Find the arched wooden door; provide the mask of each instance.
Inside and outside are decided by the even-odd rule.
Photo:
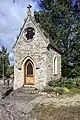
[[[34,85],[34,65],[32,61],[30,60],[28,60],[25,64],[25,71],[24,69],[25,75],[25,82],[24,80],[25,84],[26,85]]]

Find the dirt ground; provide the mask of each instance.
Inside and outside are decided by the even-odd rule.
[[[43,100],[33,108],[33,110],[29,113],[29,117],[27,118],[31,118],[33,120],[80,120],[80,95],[76,94],[78,95],[76,95],[72,97],[66,96],[67,95],[63,96],[58,96],[52,97],[48,96],[50,97],[45,96],[45,98],[43,98]]]
[[[4,90],[3,89],[2,85],[0,85],[0,120],[80,120],[80,95],[76,95],[72,97],[66,96],[58,96],[54,95],[52,98],[51,96],[46,94],[42,94],[42,95],[38,93],[30,93],[28,89],[23,87],[24,88],[17,89],[19,90],[14,91],[8,96],[3,99],[1,97]]]
[[[30,117],[34,119],[32,120],[80,120],[80,106],[74,106],[66,107],[68,106],[64,107],[61,107],[55,108],[54,105],[50,104],[48,105],[36,105],[35,107],[30,114]]]
[[[11,95],[4,97],[6,98],[2,99],[2,94],[4,91],[1,85],[0,86],[0,120],[27,120],[26,115],[27,117],[27,110],[30,111],[27,109],[31,109],[32,106],[27,108],[27,104],[34,100],[36,98],[40,96],[41,95],[36,94],[38,93],[34,93],[32,94],[31,92],[30,94],[28,90],[25,90],[25,88],[21,88],[17,90],[12,92],[12,93],[9,94]]]

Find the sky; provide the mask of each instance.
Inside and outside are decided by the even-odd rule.
[[[27,16],[27,8],[28,4],[32,5],[32,11],[40,9],[39,8],[37,3],[38,1],[36,0],[0,0],[0,50],[2,46],[3,46],[8,49],[9,54],[10,52],[9,56],[10,62],[12,65],[14,62],[14,56],[12,48],[20,31],[20,27],[23,25],[25,17]]]
[[[32,5],[32,11],[37,10],[39,10],[39,8],[38,4],[39,0],[0,0],[0,50],[2,46],[3,46],[8,49],[9,54],[10,52],[9,56],[10,62],[12,65],[14,62],[14,56],[12,48],[20,31],[20,26],[21,28],[24,22],[24,20],[27,15],[27,8],[28,4]],[[74,2],[75,4],[75,0],[73,0]]]

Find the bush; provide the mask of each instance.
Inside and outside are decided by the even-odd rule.
[[[65,85],[65,81],[66,83],[67,78],[62,78],[54,82],[53,86],[56,87],[64,87]]]
[[[79,75],[80,77],[80,67],[76,67],[70,72],[69,77],[74,78],[78,77]]]
[[[79,89],[80,87],[80,78],[77,78],[76,84]]]
[[[13,69],[14,68],[11,67],[7,68],[6,77],[9,78],[11,77],[9,76],[13,74]]]
[[[58,92],[59,95],[63,95],[64,93],[64,89],[60,87],[55,87],[54,89],[54,93],[55,91],[57,95]]]
[[[77,87],[76,83],[77,79],[75,77],[74,79],[70,78],[62,78],[57,81],[50,81],[50,84],[47,85],[51,85],[50,87],[52,87],[52,86],[55,87],[64,87],[62,88],[67,87],[69,89],[76,87],[75,88]],[[51,83],[52,83],[53,84],[51,84]]]
[[[52,87],[48,87],[50,86],[46,87],[45,87],[43,91],[46,92],[51,93],[49,92],[54,92],[54,88]]]
[[[62,76],[64,77],[71,78],[75,78],[79,76],[80,76],[80,67],[77,66],[73,69],[69,68],[65,68],[62,72]]]
[[[65,82],[65,86],[63,87],[67,87],[69,89],[78,87],[76,86],[76,82],[75,79],[70,78],[66,80],[68,81]]]
[[[71,95],[80,94],[80,89],[78,88],[72,88],[71,90],[70,88],[70,93]]]
[[[66,87],[64,87],[64,91],[65,93],[69,93],[70,92],[68,88]]]
[[[49,81],[48,84],[51,88],[53,86],[55,81],[51,80],[53,81]]]
[[[45,89],[44,87],[44,92],[51,93],[51,92],[55,92],[56,94],[63,95],[65,93],[69,93],[69,89],[65,87],[64,88],[62,87],[46,87]]]
[[[71,72],[71,68],[65,68],[62,72],[62,76],[65,77],[69,77],[69,75]]]

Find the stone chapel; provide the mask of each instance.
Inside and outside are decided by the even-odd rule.
[[[31,86],[30,85],[40,90],[47,86],[48,81],[59,79],[61,76],[61,54],[59,50],[55,44],[54,45],[54,40],[52,40],[44,35],[44,33],[42,29],[40,29],[39,25],[40,24],[36,22],[34,16],[31,15],[31,6],[29,5],[28,9],[28,13],[23,25],[17,38],[16,43],[15,43],[13,48],[14,52],[14,90],[19,88],[25,85],[27,86]]]

